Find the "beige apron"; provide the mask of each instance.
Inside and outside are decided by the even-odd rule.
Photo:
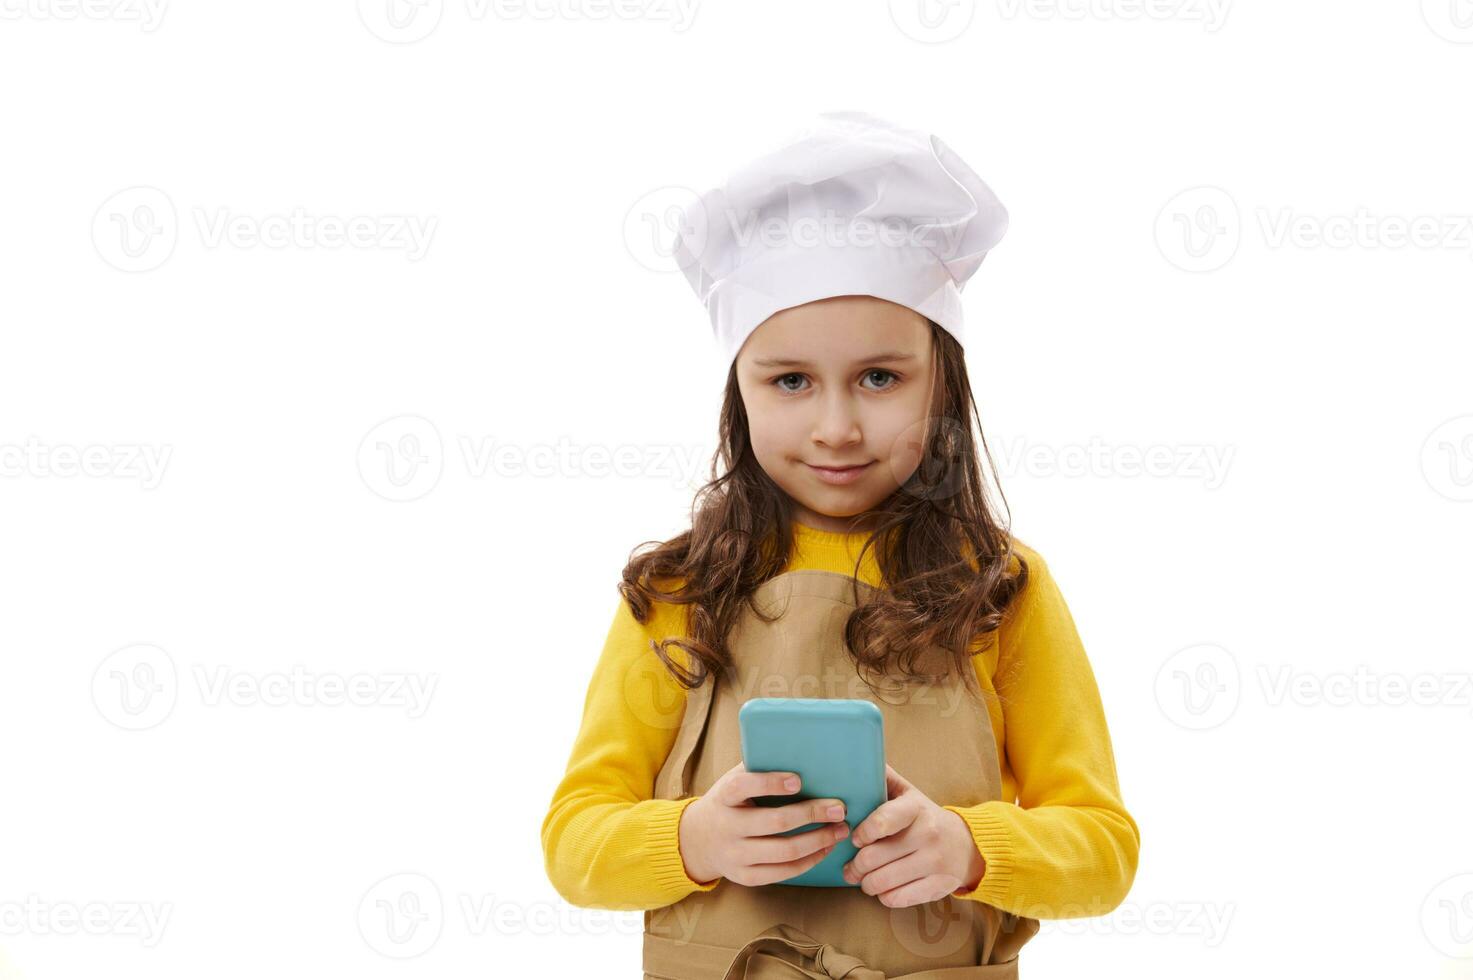
[[[938,805],[969,806],[1000,798],[1001,780],[991,722],[973,671],[945,678],[945,651],[930,649],[914,668],[934,678],[925,682],[875,681],[879,697],[866,685],[845,648],[843,627],[857,600],[873,587],[846,574],[809,569],[785,572],[763,583],[754,594],[755,605],[775,621],[767,624],[745,607],[727,640],[734,669],[730,679],[709,678],[690,693],[679,732],[653,789],[657,798],[678,799],[704,794],[715,780],[741,760],[737,711],[753,697],[865,698],[882,710],[886,761]],[[991,980],[1017,977],[1018,951],[1039,929],[1038,921],[950,895],[923,905],[891,909],[857,887],[831,888],[774,884],[750,888],[724,879],[714,889],[644,913],[643,966],[645,980],[792,980],[803,977],[854,980]]]

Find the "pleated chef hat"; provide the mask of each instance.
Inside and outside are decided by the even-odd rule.
[[[725,369],[729,369],[748,336],[774,312],[814,300],[848,294],[872,295],[914,309],[963,341],[962,288],[1007,230],[1007,211],[983,180],[937,136],[908,129],[862,111],[823,112],[790,136],[784,144],[729,173],[724,182],[682,209],[674,246],[674,257],[709,315]]]

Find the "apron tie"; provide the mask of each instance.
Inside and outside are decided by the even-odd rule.
[[[778,923],[768,928],[749,941],[738,951],[724,975],[723,980],[869,980],[1018,980],[1018,962],[1016,954],[1007,961],[986,965],[947,967],[910,972],[892,978],[882,971],[868,967],[857,957],[844,953],[830,943],[823,943],[786,923]]]
[[[884,973],[867,967],[857,958],[839,951],[832,944],[820,942],[788,924],[780,923],[770,927],[752,939],[738,951],[722,980],[791,980],[802,977],[824,980],[887,980]]]

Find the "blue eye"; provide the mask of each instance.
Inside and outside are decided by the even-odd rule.
[[[894,383],[899,377],[890,371],[882,369],[874,369],[865,373],[867,378],[876,375],[886,376],[892,380],[892,383],[887,384],[880,388],[871,390],[886,390],[894,385]]]
[[[872,391],[887,391],[895,387],[899,381],[899,376],[891,371],[883,369],[872,369],[864,374],[866,381],[873,376],[878,375],[888,383],[868,388]],[[795,394],[802,391],[804,387],[791,387],[785,383],[791,379],[797,379],[806,385],[806,377],[799,373],[790,373],[773,379],[771,383],[780,391],[786,394]]]

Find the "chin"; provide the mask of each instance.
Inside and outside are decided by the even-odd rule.
[[[808,499],[794,498],[810,510],[832,518],[843,519],[855,517],[868,511],[872,503],[856,502],[854,494],[841,492],[819,499]]]

